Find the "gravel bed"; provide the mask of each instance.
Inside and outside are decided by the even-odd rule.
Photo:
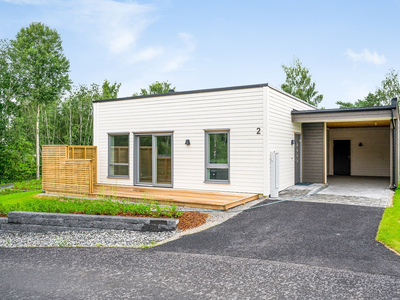
[[[178,230],[171,232],[146,232],[113,230],[87,231],[80,231],[36,233],[4,232],[0,230],[0,247],[14,248],[15,247],[134,247],[138,248],[143,247],[150,247],[173,240],[185,235],[195,233],[204,230],[222,223],[235,216],[240,213],[242,209],[248,208],[263,201],[266,198],[261,198],[233,208],[229,212],[213,210],[204,210],[196,208],[184,207],[177,207],[181,211],[197,211],[209,214],[205,224],[188,230],[182,231]]]
[[[104,247],[143,247],[152,246],[161,241],[169,238],[178,232],[141,232],[117,230],[105,230],[103,231],[78,231],[60,232],[36,233],[4,232],[0,231],[0,247],[12,248],[17,247]]]

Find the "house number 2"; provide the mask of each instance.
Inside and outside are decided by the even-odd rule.
[[[256,130],[256,134],[261,134],[261,129],[259,126]]]

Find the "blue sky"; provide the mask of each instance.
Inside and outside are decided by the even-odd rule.
[[[325,96],[321,105],[327,108],[336,107],[335,101],[355,101],[376,90],[390,68],[400,72],[400,55],[399,24],[400,1],[328,1],[223,1],[165,0],[143,1],[80,0],[0,0],[0,39],[13,39],[20,28],[28,26],[32,22],[42,22],[59,32],[63,41],[64,51],[71,64],[71,78],[75,84],[101,83],[106,79],[122,83],[119,97],[129,96],[155,81],[170,81],[179,91],[186,90],[263,83],[267,82],[278,88],[286,79],[281,64],[290,64],[295,56],[309,69],[318,91]]]

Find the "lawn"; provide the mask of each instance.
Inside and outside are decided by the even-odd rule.
[[[29,191],[27,192],[22,192],[14,193],[10,194],[0,195],[0,204],[7,205],[14,205],[18,203],[22,204],[23,203],[27,203],[38,200],[34,196],[42,192],[40,191]]]
[[[4,195],[0,195],[0,216],[7,216],[10,211],[27,211],[38,212],[61,213],[76,213],[83,214],[106,215],[133,216],[166,217],[175,218],[183,215],[174,205],[170,206],[161,206],[157,203],[152,201],[140,203],[133,203],[124,201],[120,202],[114,201],[110,199],[100,199],[96,200],[59,197],[35,197],[42,191],[29,191],[25,192],[18,192]]]
[[[400,193],[400,189],[396,189],[393,201],[393,207],[387,207],[384,212],[378,231],[377,235],[376,240],[383,243],[400,254]]]
[[[178,228],[184,230],[199,226],[205,223],[209,214],[194,212],[180,212],[175,205],[167,206],[161,206],[156,202],[144,199],[141,203],[134,203],[124,201],[120,202],[109,199],[83,199],[60,197],[37,196],[41,191],[41,181],[29,181],[14,184],[15,186],[11,189],[0,190],[0,217],[6,217],[10,211],[27,211],[38,212],[61,213],[70,213],[87,214],[104,215],[162,217],[179,219]]]

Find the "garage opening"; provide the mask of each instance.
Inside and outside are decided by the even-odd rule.
[[[390,150],[390,120],[382,120],[380,121],[346,122],[335,122],[327,123],[327,133],[328,175],[368,176],[381,177],[390,177],[390,163],[391,159]]]

